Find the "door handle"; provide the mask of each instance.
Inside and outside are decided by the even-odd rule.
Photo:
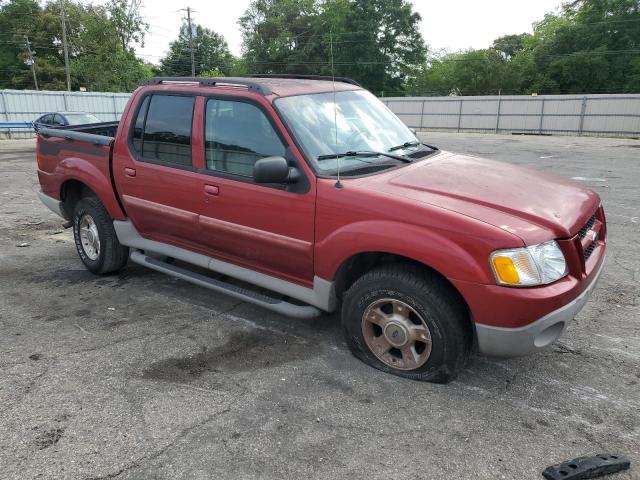
[[[219,187],[214,185],[205,185],[204,188],[205,195],[210,196],[217,196],[219,193]]]
[[[126,167],[124,170],[126,176],[129,177],[136,177],[136,170],[132,168]]]

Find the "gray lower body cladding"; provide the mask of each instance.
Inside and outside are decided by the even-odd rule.
[[[518,328],[504,328],[480,324],[476,324],[476,329],[479,351],[487,355],[501,357],[515,357],[534,353],[548,346],[560,337],[564,332],[569,322],[577,315],[587,302],[596,286],[604,265],[603,261],[588,287],[574,300],[528,325]]]
[[[134,262],[211,289],[223,292],[288,316],[308,318],[320,314],[320,310],[330,312],[335,310],[337,302],[333,283],[314,276],[313,288],[309,288],[258,272],[171,245],[143,238],[130,221],[114,221],[114,228],[121,244],[134,249],[130,258]],[[257,294],[210,278],[151,258],[136,250],[150,252],[174,258],[190,264],[216,272],[278,293],[308,304],[301,306],[277,300],[268,296]]]

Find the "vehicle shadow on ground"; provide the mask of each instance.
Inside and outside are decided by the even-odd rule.
[[[166,358],[145,367],[142,377],[150,380],[190,382],[208,372],[219,373],[231,373],[263,368],[270,368],[323,356],[329,360],[338,351],[348,358],[349,367],[360,368],[360,361],[351,356],[346,343],[343,339],[339,311],[312,319],[301,319],[289,318],[243,302],[237,302],[224,295],[136,266],[129,266],[113,279],[115,284],[135,282],[139,288],[152,284],[155,291],[165,293],[168,303],[177,299],[196,308],[213,308],[217,313],[211,322],[187,326],[183,333],[199,344],[200,352]],[[483,356],[474,351],[471,356],[467,367],[455,382],[469,385],[479,385],[494,386],[502,390],[514,376],[536,368],[531,362],[520,359],[497,359]],[[230,331],[224,335],[224,343],[213,345],[207,342],[206,330],[221,328]],[[220,303],[234,304],[224,312],[219,309]],[[368,367],[362,366],[372,374],[387,375]]]
[[[115,275],[95,276],[81,267],[70,269],[61,268],[48,271],[22,271],[22,279],[26,282],[55,288],[61,292],[73,289],[82,284],[85,291],[85,308],[71,312],[73,316],[67,319],[63,316],[44,319],[71,322],[89,330],[94,326],[109,336],[121,328],[138,328],[147,323],[148,329],[162,335],[178,335],[188,340],[177,350],[141,367],[141,377],[151,381],[189,383],[211,374],[235,374],[262,369],[270,369],[320,358],[335,370],[335,375],[342,376],[351,371],[357,376],[378,375],[392,381],[418,383],[385,374],[363,364],[351,355],[343,338],[339,311],[311,319],[289,318],[190,283],[161,274],[137,265],[131,264]],[[464,388],[501,392],[510,385],[515,377],[536,377],[536,371],[547,369],[550,359],[538,355],[535,360],[488,358],[473,352],[466,368],[454,382]],[[119,313],[117,319],[106,321],[96,317],[96,311],[104,311],[109,304],[116,305]],[[176,308],[175,318],[155,315],[153,311],[166,312]],[[117,336],[127,336],[124,329]]]

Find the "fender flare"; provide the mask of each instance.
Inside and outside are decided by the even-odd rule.
[[[85,185],[94,192],[105,208],[113,220],[126,220],[126,216],[121,207],[117,198],[112,184],[108,161],[105,162],[105,168],[99,168],[89,161],[76,157],[68,157],[61,161],[56,168],[53,173],[60,176],[63,180],[60,186],[60,197],[62,200],[62,190],[68,181],[72,180],[77,181]]]
[[[315,256],[318,275],[322,278],[334,280],[339,268],[353,256],[364,253],[385,253],[409,258],[434,270],[449,279],[463,280],[481,283],[490,282],[492,278],[488,262],[486,266],[480,265],[477,259],[470,251],[469,246],[476,238],[464,235],[441,231],[389,220],[361,221],[342,227],[316,244]],[[451,239],[459,236],[468,245],[462,245]],[[451,257],[457,260],[451,263]]]

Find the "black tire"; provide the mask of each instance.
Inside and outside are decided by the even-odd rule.
[[[344,295],[342,307],[342,326],[349,347],[354,355],[365,363],[377,369],[406,378],[437,383],[446,383],[454,379],[467,363],[472,346],[472,332],[467,309],[458,293],[448,284],[436,274],[408,264],[396,264],[378,267],[364,275],[354,283]],[[384,299],[394,299],[411,307],[422,319],[430,331],[431,339],[431,349],[424,364],[412,370],[394,368],[385,363],[374,354],[367,344],[364,331],[363,316],[369,306]]]
[[[129,249],[121,245],[118,240],[110,216],[100,201],[95,197],[84,197],[75,206],[72,219],[74,238],[76,249],[81,260],[89,271],[96,274],[106,274],[118,271],[125,266],[128,260]],[[82,244],[80,233],[80,223],[85,216],[89,216],[93,221],[97,229],[99,241],[99,250],[95,259],[90,258]]]

